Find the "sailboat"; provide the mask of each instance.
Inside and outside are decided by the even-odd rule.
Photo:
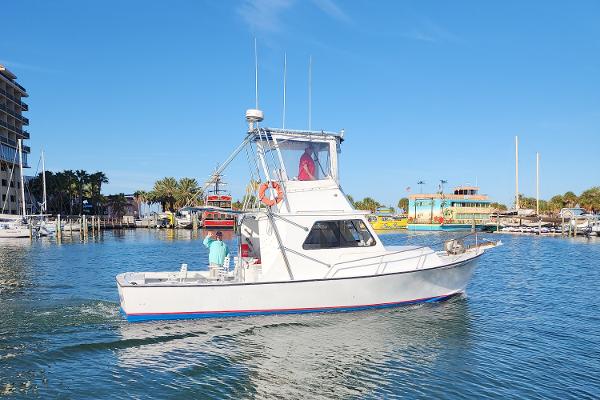
[[[26,210],[24,189],[23,168],[22,145],[22,139],[18,139],[19,168],[20,174],[20,187],[21,193],[22,215],[4,214],[0,214],[0,238],[29,238],[33,235],[29,225],[25,219],[27,214]],[[7,190],[7,198],[8,196],[8,188]]]
[[[341,187],[338,169],[338,158],[344,138],[344,132],[335,132],[263,128],[257,126],[263,119],[263,112],[254,108],[245,112],[249,128],[243,141],[217,172],[219,173],[244,149],[253,155],[248,159],[252,179],[260,179],[257,197],[261,202],[261,208],[240,212],[237,256],[228,258],[222,267],[190,269],[184,263],[178,271],[152,272],[125,272],[116,276],[121,309],[128,321],[171,319],[364,310],[444,300],[464,292],[475,269],[477,260],[489,249],[501,243],[476,241],[474,245],[468,247],[463,240],[449,240],[437,251],[427,246],[385,246],[367,221],[368,212],[354,209]],[[299,158],[309,165],[309,174],[298,168]]]

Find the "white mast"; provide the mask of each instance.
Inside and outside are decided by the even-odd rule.
[[[538,151],[536,154],[536,215],[540,216],[539,215],[539,162],[540,158],[539,153]]]
[[[311,100],[312,96],[312,56],[313,55],[309,56],[309,61],[308,82],[308,129],[310,132],[311,128],[311,124],[312,114],[311,116],[312,108]]]
[[[22,145],[22,139],[18,139],[19,164],[20,168],[20,180],[21,190],[22,208],[23,216],[27,216],[26,208],[25,193],[24,188],[23,167]]]
[[[41,155],[43,178],[43,201],[41,209],[42,213],[45,214],[47,210],[47,192],[46,188],[45,163],[44,151],[42,149]]]
[[[286,111],[286,85],[287,65],[287,55],[288,54],[284,53],[284,64],[283,85],[283,114],[282,129],[285,129]]]
[[[516,210],[519,210],[519,180],[518,159],[518,136],[515,136],[515,150],[516,154],[515,163],[515,191],[516,189],[515,198],[515,206]]]
[[[255,109],[258,109],[259,105],[258,98],[258,67],[257,46],[257,41],[255,36],[254,41],[255,62]]]

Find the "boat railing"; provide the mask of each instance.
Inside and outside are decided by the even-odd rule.
[[[432,246],[436,246],[446,242],[449,240],[444,240],[428,245],[418,246],[371,256],[355,259],[342,261],[329,265],[329,269],[323,278],[332,278],[339,272],[351,268],[364,267],[374,265],[378,265],[376,272],[376,274],[384,273],[388,263],[399,260],[388,259],[384,261],[384,257],[391,256],[408,252],[420,250],[417,254],[406,258],[402,258],[402,260],[408,260],[414,258],[418,259],[417,264],[417,269],[423,268],[427,256],[435,253],[431,248]],[[358,266],[352,266],[344,268],[336,268],[340,265],[379,259],[379,261],[366,264],[361,264]],[[473,235],[475,238],[476,247],[478,247],[478,243],[477,232],[472,232],[470,233],[451,240],[462,240]],[[328,264],[318,261],[323,264],[328,265]]]

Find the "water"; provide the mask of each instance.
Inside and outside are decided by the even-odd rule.
[[[442,303],[364,312],[139,323],[125,323],[118,311],[118,296],[113,276],[122,271],[177,269],[182,262],[203,266],[207,257],[200,240],[190,232],[140,231],[104,232],[102,239],[85,244],[65,240],[61,246],[46,240],[31,244],[27,241],[0,242],[0,397],[77,398],[157,398],[468,398],[600,398],[600,313],[598,306],[600,239],[570,239],[528,236],[500,236],[505,245],[487,253],[480,261],[467,295]],[[408,238],[403,234],[381,235],[386,244],[438,242],[440,237],[434,234]]]

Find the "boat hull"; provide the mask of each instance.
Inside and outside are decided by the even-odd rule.
[[[455,264],[441,267],[404,272],[359,277],[297,281],[232,284],[142,286],[121,285],[117,279],[122,312],[129,321],[225,317],[278,314],[355,311],[376,308],[384,308],[426,302],[440,301],[464,291],[473,273],[476,263],[475,258]]]

